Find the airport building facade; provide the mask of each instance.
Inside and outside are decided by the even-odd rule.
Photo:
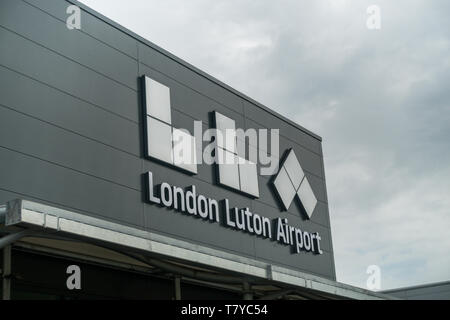
[[[390,297],[336,282],[336,277],[321,138],[315,134],[210,76],[76,1],[32,0],[1,0],[0,7],[0,210],[2,293],[3,299],[296,299],[386,299]],[[67,27],[68,9],[73,4],[80,8],[80,29]],[[233,161],[208,162],[206,156]],[[244,133],[257,130],[257,141]],[[215,129],[216,136],[204,133]],[[228,139],[217,139],[220,132]],[[79,284],[73,277],[80,274]]]

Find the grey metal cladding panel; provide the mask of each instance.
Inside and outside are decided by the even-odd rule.
[[[316,195],[317,200],[327,203],[327,198],[324,180],[316,176],[306,172],[306,176],[310,185],[314,192],[315,197]]]
[[[99,41],[84,33],[68,29],[65,23],[30,5],[22,1],[12,0],[2,0],[1,5],[2,11],[8,14],[0,14],[0,25],[38,43],[60,54],[80,63],[136,90],[137,90],[137,73],[138,65],[136,60]]]
[[[415,288],[405,289],[406,295],[409,297],[420,296],[424,296],[438,294],[446,294],[450,299],[450,283],[446,284],[440,285],[433,285]]]
[[[235,122],[236,129],[244,128],[245,126],[244,117],[240,114],[222,106],[216,103],[212,103],[210,106],[210,111],[217,111],[223,115],[230,118],[234,120]],[[215,128],[214,123],[213,121],[209,121],[210,127],[211,128]]]
[[[318,201],[314,210],[312,216],[309,220],[309,222],[313,223],[317,223],[326,227],[330,226],[328,217],[329,213],[328,206],[326,203]],[[303,216],[301,202],[298,197],[296,197],[288,211],[288,213],[292,216],[296,217]]]
[[[385,294],[396,297],[402,299],[406,299],[407,295],[406,297],[406,292],[404,291],[399,291],[395,292],[386,292]]]
[[[13,71],[0,66],[0,104],[45,121],[77,133],[138,156],[140,156],[140,147],[138,138],[141,131],[140,126],[136,123],[110,113],[43,84]]]
[[[258,169],[258,173],[264,178],[269,179],[277,174],[279,170],[280,166],[280,162],[279,158],[275,156],[270,154],[263,148],[259,148],[259,149],[248,143],[248,138],[245,145],[248,150],[246,150],[246,156],[251,161],[256,163]],[[238,139],[238,144],[240,144],[242,140]],[[258,158],[254,158],[256,154]],[[264,171],[260,170],[264,169]]]
[[[334,272],[332,267],[333,263],[333,257],[332,253],[324,251],[323,255],[317,255],[310,252],[301,251],[299,254],[291,254],[291,246],[287,246],[265,238],[263,241],[255,241],[255,257],[269,261],[277,265],[281,265],[312,274],[314,274],[325,277],[329,279],[334,279],[335,277]]]
[[[196,145],[196,140],[194,136],[189,133],[184,129],[179,129],[173,128],[172,134],[173,136],[173,151],[174,165],[191,173],[196,174],[198,173],[197,156],[199,149]]]
[[[197,168],[198,172],[196,176],[194,177],[204,182],[208,183],[212,185],[216,185],[216,182],[218,178],[216,169],[217,169],[215,165],[210,165],[205,163],[197,164]],[[201,151],[203,151],[198,145],[197,148]],[[204,142],[203,147],[204,149],[206,145]]]
[[[329,235],[329,227],[322,225],[316,223],[311,220],[307,220],[301,216],[300,212],[296,215],[281,213],[275,209],[260,202],[255,201],[252,206],[252,213],[257,213],[263,216],[267,217],[271,219],[282,218],[287,218],[289,226],[297,227],[310,233],[319,232],[322,239],[321,244],[321,248],[329,252],[333,251],[332,246]]]
[[[264,178],[260,175],[258,176],[260,197],[253,201],[258,201],[266,204],[275,208],[278,208],[279,212],[282,214],[280,211],[282,209],[281,205],[281,201],[278,199],[278,195],[277,194],[272,186],[272,180],[270,179]]]
[[[320,141],[314,138],[310,137],[312,145],[300,144],[300,140],[292,140],[292,137],[287,138],[282,135],[284,131],[280,130],[280,144],[278,152],[278,156],[282,158],[286,150],[294,147],[297,158],[300,158],[304,152],[308,152],[313,159],[321,159],[321,143]],[[259,129],[276,129],[288,124],[274,118],[272,120],[266,121],[268,123],[273,121],[273,126],[264,126],[249,119],[246,115],[245,121],[246,125],[246,129],[252,128]],[[271,142],[271,136],[268,130],[267,142],[267,146],[259,146],[261,150],[267,151],[273,156],[277,155],[272,147]],[[323,175],[323,170],[319,164],[315,169],[315,173],[322,177]],[[299,130],[295,129],[298,130],[298,134],[306,135]],[[317,145],[320,148],[316,148]],[[316,151],[320,151],[318,154]]]
[[[230,108],[239,113],[243,114],[243,108],[242,99],[235,94],[216,84],[186,67],[151,48],[139,42],[139,58],[140,62],[172,78],[176,79],[185,85]]]
[[[423,287],[415,288],[405,288],[394,291],[388,290],[385,294],[397,297],[401,299],[412,300],[450,300],[450,284],[445,284],[443,285],[432,285]]]
[[[133,121],[138,121],[138,96],[137,92],[125,86],[107,78],[83,66],[36,44],[5,29],[0,28],[0,41],[3,45],[0,51],[0,64],[31,77],[65,92],[73,95]]]
[[[450,300],[450,291],[446,291],[444,292],[439,292],[420,294],[411,296],[408,291],[406,294],[406,299],[411,300]]]
[[[195,176],[195,178],[200,180],[206,183],[208,183],[217,187],[220,187],[215,183],[217,178],[216,166],[214,165],[210,165],[203,163],[202,164],[198,164],[197,168],[198,172]],[[221,186],[220,189],[224,190]],[[226,191],[231,193],[230,191],[226,190]],[[235,194],[237,193],[232,192]]]
[[[438,293],[434,293],[422,295],[408,296],[407,297],[408,300],[450,300],[450,292],[442,292]]]
[[[324,226],[330,228],[329,217],[329,212],[328,205],[325,203],[318,201],[313,215],[310,219],[310,221]],[[294,200],[297,202],[293,207],[294,209],[290,208],[292,209],[291,211],[296,211],[294,212],[288,212],[296,216],[300,215],[300,212],[298,208],[298,199]]]
[[[175,128],[180,128],[188,130],[191,134],[192,135],[194,135],[194,121],[201,121],[202,129],[205,130],[209,128],[209,125],[206,121],[206,123],[201,120],[193,118],[191,115],[173,108],[172,109],[171,111],[172,115],[172,126]]]
[[[199,242],[207,246],[222,249],[231,250],[237,253],[243,254],[250,257],[254,257],[254,236],[226,228],[218,223],[214,223],[173,210],[161,207],[157,205],[147,205],[145,209],[146,228],[153,231],[170,235],[171,237],[185,239],[198,244]]]
[[[323,178],[322,161],[323,161],[323,157],[311,151],[296,143],[289,140],[282,136],[280,136],[280,157],[283,157],[283,153],[290,148],[294,150],[297,157],[305,174],[313,174],[319,177],[319,178]]]
[[[284,121],[255,105],[245,100],[244,103],[244,111],[246,119],[247,128],[259,127],[270,129],[279,129],[282,136],[288,137],[292,140],[316,153],[321,154],[321,142],[317,139]]]
[[[309,173],[306,173],[306,178],[307,178],[310,185],[313,190],[316,197],[318,201],[322,201],[323,202],[328,203],[327,192],[324,179],[322,179],[316,176]]]
[[[16,193],[0,189],[0,202],[2,205],[9,201],[15,200],[16,199],[23,198],[23,195]],[[26,199],[29,200],[33,200],[30,198]]]
[[[162,73],[154,70],[140,63],[140,76],[145,75],[167,86],[171,89],[171,101],[172,111],[177,110],[189,115],[194,119],[200,120],[207,124],[212,125],[211,121],[212,118],[210,113],[215,110],[236,120],[236,126],[244,128],[244,118],[242,114],[234,111],[212,100],[206,96],[195,91]]]
[[[137,58],[137,49],[136,40],[117,29],[109,25],[101,20],[82,10],[81,13],[81,32],[88,34],[97,39],[121,51],[134,58]],[[72,4],[62,0],[54,1],[56,0],[23,0],[26,2],[38,8],[59,19],[60,21],[65,22],[68,16],[66,12],[67,7]]]
[[[138,190],[142,189],[139,175],[141,168],[141,159],[137,157],[93,141],[74,133],[67,131],[44,122],[0,106],[0,145],[44,160],[123,185]]]
[[[143,228],[143,210],[141,202],[141,192],[90,176],[6,149],[0,147],[0,162],[3,168],[8,168],[8,170],[0,170],[0,189],[21,194],[85,212],[97,217]]]
[[[333,267],[333,254],[331,242],[329,239],[329,229],[298,217],[296,218],[289,214],[283,215],[267,206],[255,201],[253,207],[253,212],[259,213],[271,218],[283,217],[288,218],[289,225],[300,228],[309,232],[319,232],[322,239],[321,243],[321,247],[324,252],[322,255],[317,255],[310,252],[303,252],[296,254],[291,253],[291,247],[280,244],[275,241],[264,240],[255,242],[255,256],[259,258],[271,261],[277,264],[282,264],[297,269],[324,276],[331,279],[335,278]]]

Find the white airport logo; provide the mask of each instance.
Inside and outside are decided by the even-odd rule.
[[[292,202],[296,196],[299,198],[307,215],[308,219],[310,219],[313,213],[317,203],[317,200],[305,174],[297,158],[293,149],[290,149],[284,162],[273,182],[274,187],[278,194],[283,206],[283,210],[288,210]]]
[[[285,210],[288,210],[295,196],[299,198],[309,219],[313,214],[317,201],[301,166],[293,150],[289,150],[281,169],[279,158],[279,129],[270,129],[270,157],[267,144],[268,129],[259,130],[238,128],[234,119],[216,111],[212,112],[214,129],[203,130],[202,122],[194,120],[194,135],[185,129],[175,128],[172,123],[172,117],[170,88],[144,75],[142,79],[143,88],[145,152],[145,157],[175,168],[191,175],[198,175],[198,164],[216,165],[217,183],[229,189],[253,198],[259,198],[258,162],[261,176],[266,175],[270,176],[277,175],[273,183]],[[287,218],[269,218],[245,208],[232,207],[228,198],[220,200],[208,197],[197,192],[197,188],[194,184],[185,188],[171,185],[167,181],[155,185],[153,181],[153,173],[149,170],[145,175],[145,201],[222,225],[228,228],[264,238],[268,238],[290,247],[292,253],[309,252],[316,254],[323,254],[321,247],[321,237],[317,231],[312,233],[289,224]],[[246,140],[252,152],[246,153]],[[202,150],[203,141],[210,143]]]
[[[175,128],[172,124],[171,99],[170,88],[144,75],[143,80],[144,123],[146,144],[145,143],[145,157],[169,165],[191,175],[196,175],[198,171],[198,165],[204,162],[211,165],[215,163],[217,170],[217,183],[222,186],[253,198],[260,198],[257,163],[260,163],[260,175],[273,175],[278,172],[273,184],[282,204],[283,210],[288,210],[293,200],[297,196],[301,202],[308,219],[312,216],[317,203],[317,199],[293,150],[291,148],[282,166],[279,170],[279,129],[270,129],[271,152],[269,157],[267,141],[268,129],[248,129],[236,128],[236,120],[216,111],[213,111],[214,129],[208,129],[204,133],[201,121],[194,121],[194,136],[186,129]],[[203,141],[211,141],[214,137],[214,142],[202,152],[201,147]],[[253,146],[246,157],[245,139],[250,140],[249,145]],[[210,159],[212,152],[216,154]]]

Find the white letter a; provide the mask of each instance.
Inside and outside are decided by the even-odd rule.
[[[371,30],[377,30],[381,29],[381,10],[379,6],[375,5],[372,5],[367,8],[367,13],[369,16],[366,23],[368,29]]]
[[[67,269],[66,274],[71,274],[67,279],[66,284],[68,289],[71,290],[75,289],[80,290],[81,288],[81,271],[79,266],[75,265],[70,265]]]
[[[67,8],[66,13],[71,15],[67,18],[66,22],[67,28],[71,30],[76,29],[81,29],[81,12],[79,7],[74,5],[72,5]]]

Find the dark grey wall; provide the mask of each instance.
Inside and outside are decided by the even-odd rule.
[[[1,0],[0,8],[0,204],[16,198],[31,199],[132,226],[149,230],[323,276],[335,280],[334,263],[321,143],[319,138],[271,112],[267,109],[206,77],[179,60],[117,26],[107,22],[99,15],[86,8],[82,12],[82,31],[68,30],[65,25],[67,2],[50,0]],[[297,205],[292,205],[288,213],[280,213],[278,203],[266,177],[259,177],[260,199],[254,200],[214,185],[214,168],[206,165],[200,166],[198,175],[192,177],[150,161],[143,159],[138,77],[145,74],[170,87],[172,102],[172,116],[174,126],[192,130],[194,120],[201,120],[205,129],[211,126],[209,113],[215,110],[236,120],[238,126],[244,128],[280,128],[282,153],[287,147],[294,149],[319,201],[311,221],[302,219]],[[301,254],[292,256],[288,247],[183,215],[173,211],[142,203],[141,174],[149,170],[154,172],[156,183],[163,180],[178,186],[196,185],[200,194],[219,199],[228,198],[233,206],[246,207],[267,217],[288,217],[290,223],[311,232],[318,231],[322,237],[323,255]]]
[[[425,285],[409,287],[390,290],[384,291],[383,293],[397,297],[401,299],[410,300],[450,300],[450,282],[444,282],[440,283],[434,283]]]

